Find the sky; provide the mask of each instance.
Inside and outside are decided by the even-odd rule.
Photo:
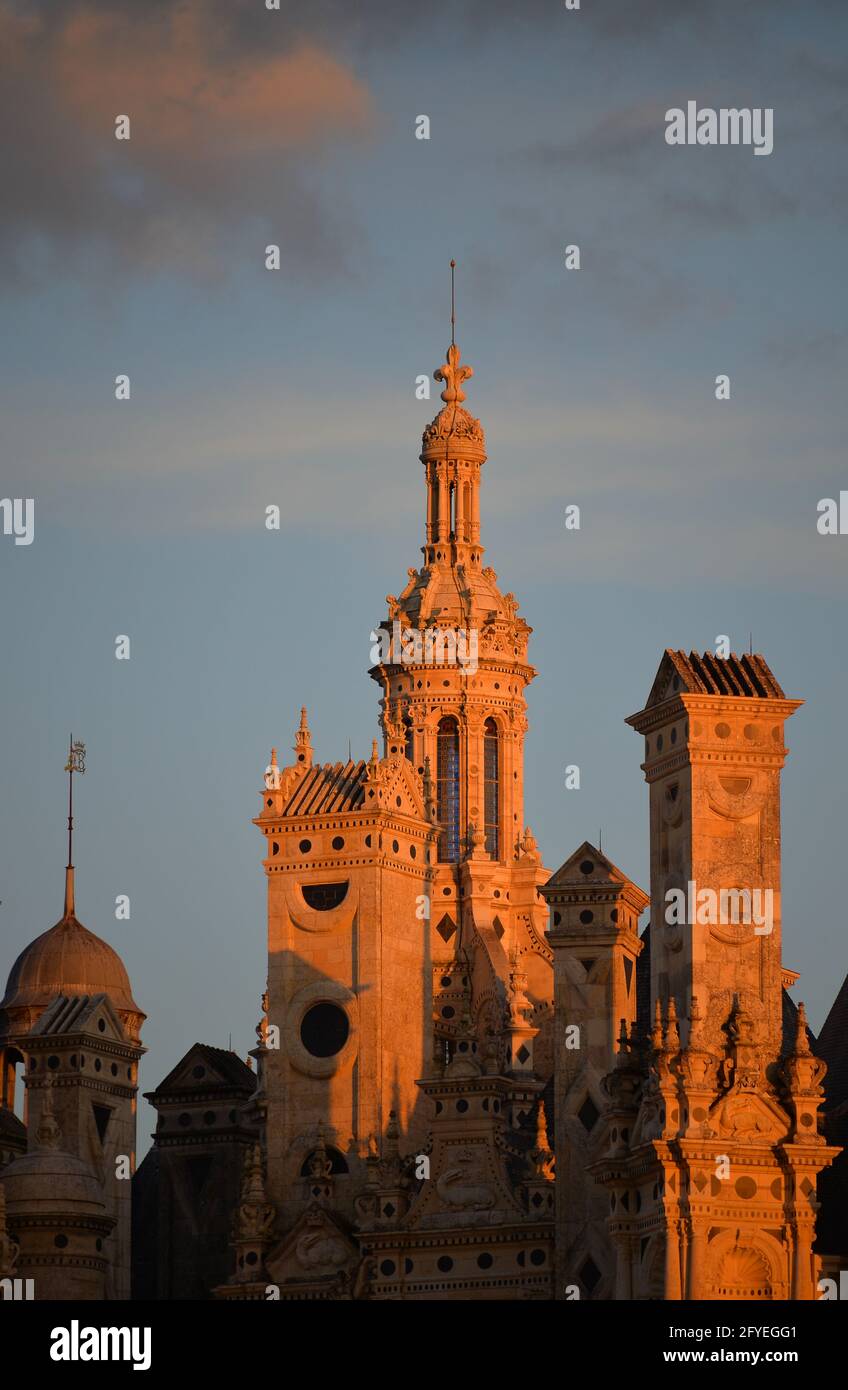
[[[532,627],[525,812],[552,871],[588,838],[648,888],[648,806],[640,740],[622,721],[644,705],[664,648],[712,650],[719,634],[764,654],[787,694],[807,702],[790,721],[783,787],[783,952],[817,1031],[848,968],[840,889],[846,815],[844,732],[847,537],[817,534],[817,503],[848,488],[843,452],[846,409],[846,9],[834,0],[584,2],[576,12],[553,0],[432,0],[426,7],[322,0],[269,12],[260,0],[0,1],[2,206],[0,210],[0,490],[35,502],[34,543],[0,535],[4,750],[0,807],[0,973],[62,914],[67,735],[85,739],[88,768],[76,791],[77,914],[120,952],[147,1020],[141,1088],[151,1091],[196,1040],[248,1053],[266,979],[263,841],[252,822],[271,745],[288,751],[304,703],[320,761],[367,755],[377,730],[378,689],[367,677],[371,633],[425,540],[420,433],[440,402],[416,399],[415,380],[442,363],[450,332],[449,259],[457,259],[457,340],[475,372],[466,403],[487,430],[481,509],[486,557]],[[770,107],[775,148],[668,146],[664,112],[694,99],[702,107]],[[565,507],[581,506],[581,531],[565,531]],[[131,660],[115,660],[116,636],[130,636]],[[117,895],[130,895],[130,921],[115,920]],[[280,245],[280,270],[265,269],[266,245]],[[565,766],[577,763],[582,787],[565,790]],[[156,1117],[141,1104],[141,1151]],[[565,269],[567,245],[580,246],[580,271]],[[115,400],[117,375],[130,376],[130,400]],[[130,116],[130,140],[114,139],[117,116]],[[268,505],[281,507],[280,531],[264,527]],[[730,400],[715,399],[717,375],[730,376]],[[415,139],[419,116],[429,116],[430,140]]]

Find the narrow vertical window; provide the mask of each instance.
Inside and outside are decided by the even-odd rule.
[[[499,754],[497,725],[493,719],[489,717],[484,724],[484,813],[485,847],[492,859],[499,860]]]
[[[438,727],[437,744],[437,811],[441,832],[439,843],[439,861],[453,863],[459,861],[459,736],[457,722],[452,716],[441,719]]]
[[[414,762],[413,726],[411,718],[407,717],[404,719],[405,731],[405,756],[410,762]]]

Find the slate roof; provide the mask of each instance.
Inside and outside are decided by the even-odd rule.
[[[0,1110],[0,1137],[5,1136],[15,1143],[22,1143],[26,1147],[27,1130],[20,1118],[10,1109],[3,1106]]]
[[[122,1031],[120,1023],[115,1014],[108,994],[68,996],[63,993],[58,995],[48,1007],[31,1030],[32,1036],[68,1034],[84,1032],[95,1014],[103,1005],[112,1018],[117,1030]]]
[[[827,1064],[828,1070],[824,1083],[826,1098],[826,1108],[831,1109],[848,1101],[848,976],[846,976],[819,1034],[816,1052]]]
[[[835,1160],[832,1167],[819,1175],[817,1186],[818,1197],[821,1207],[817,1221],[817,1237],[815,1247],[817,1251],[848,1257],[848,977],[845,978],[821,1030],[815,1051],[827,1063],[828,1071],[824,1079],[825,1098],[824,1102],[825,1134],[828,1143],[842,1146],[842,1152]]]
[[[284,810],[285,816],[300,816],[344,812],[360,809],[364,802],[364,785],[368,765],[365,760],[313,766],[297,785]]]
[[[769,699],[774,698],[785,699],[784,693],[763,656],[759,654],[730,655],[724,658],[715,656],[712,652],[699,653],[691,651],[687,658],[686,652],[667,649],[665,655],[674,667],[689,693],[725,696]],[[662,675],[666,665],[662,662],[655,686]],[[654,690],[648,704],[654,695]]]
[[[648,1036],[653,1022],[651,1011],[651,966],[650,921],[640,936],[643,948],[636,962],[636,1035],[641,1042]]]

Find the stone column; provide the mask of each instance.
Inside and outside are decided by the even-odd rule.
[[[619,1234],[615,1236],[616,1254],[616,1272],[615,1301],[630,1301],[632,1297],[632,1238],[625,1234]]]
[[[665,1256],[664,1301],[680,1301],[682,1297],[681,1276],[681,1232],[682,1222],[671,1222],[666,1232]]]
[[[458,467],[454,484],[455,492],[455,514],[454,531],[455,537],[458,542],[465,540],[465,506],[464,478]]]
[[[689,1267],[687,1298],[690,1302],[704,1299],[705,1275],[706,1234],[700,1225],[693,1222],[690,1226]]]
[[[479,543],[480,535],[479,490],[479,464],[474,470],[470,483],[471,503],[469,537],[472,543]]]
[[[812,1242],[814,1238],[814,1230],[798,1226],[794,1228],[792,1234],[793,1255],[791,1297],[792,1301],[813,1301],[815,1297],[812,1274]]]
[[[437,473],[438,497],[437,538],[439,542],[446,542],[448,538],[449,514],[449,499],[447,479],[447,465],[439,462],[436,466]]]
[[[426,477],[427,485],[427,519],[426,538],[428,543],[432,543],[435,538],[436,532],[437,501],[436,490],[436,465],[429,464]]]

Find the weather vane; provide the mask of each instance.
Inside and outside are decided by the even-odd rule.
[[[452,258],[450,263],[451,273],[451,344],[453,345],[455,341],[455,308],[454,285],[454,280],[456,261]]]
[[[75,742],[71,733],[69,743],[69,754],[68,761],[64,769],[69,775],[68,851],[68,868],[73,867],[72,848],[73,814],[73,799],[72,781],[74,773],[84,774],[86,749],[84,743],[80,741]]]

